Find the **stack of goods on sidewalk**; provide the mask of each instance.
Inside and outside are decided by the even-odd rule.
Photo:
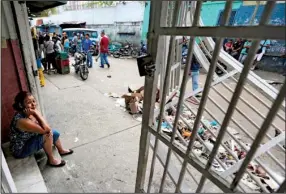
[[[69,58],[68,53],[64,52],[58,52],[56,58],[56,64],[58,68],[57,68],[60,74],[68,74],[70,73]]]
[[[250,144],[244,142],[239,133],[234,128],[228,127],[228,131],[234,138],[240,142],[239,144],[233,139],[227,135],[222,142],[217,154],[216,158],[213,162],[212,166],[212,170],[216,172],[220,175],[225,174],[224,172],[230,169],[238,162],[242,160],[246,157],[247,152],[250,148]],[[216,137],[220,129],[220,125],[215,120],[211,122],[203,117],[192,149],[194,156],[205,164],[206,164],[216,141]],[[245,190],[253,192],[262,192],[266,191],[273,192],[280,187],[265,170],[262,166],[258,165],[254,160],[249,165],[247,170],[251,174],[245,173],[241,181]],[[180,133],[175,136],[175,142],[184,146],[188,145],[196,117],[192,112],[184,107],[181,116],[178,122],[177,131]],[[174,107],[166,109],[164,120],[161,125],[161,129],[166,135],[171,136],[172,134],[172,128],[175,118],[176,111]],[[272,174],[276,174],[276,179],[281,179],[281,183],[283,181],[283,177],[273,171]],[[236,170],[235,170],[227,176],[235,175]],[[180,139],[178,135],[181,135]],[[260,183],[259,185],[256,181]]]

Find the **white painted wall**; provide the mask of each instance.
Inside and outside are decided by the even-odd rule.
[[[45,24],[51,22],[56,24],[60,24],[64,22],[75,21],[80,21],[85,22],[89,25],[109,24],[113,24],[117,22],[136,22],[143,21],[144,13],[144,5],[139,2],[128,2],[124,5],[119,3],[117,6],[111,7],[97,8],[80,10],[72,11],[65,11],[57,15],[53,15],[49,17],[42,18],[44,23]],[[36,20],[41,18],[35,18],[31,23],[32,25],[36,25]]]

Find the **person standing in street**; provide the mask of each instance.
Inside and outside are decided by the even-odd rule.
[[[252,41],[251,40],[247,40],[244,44],[244,45],[239,58],[239,63],[240,61],[243,65],[244,63],[244,62],[248,54],[248,52],[252,44]]]
[[[238,60],[243,46],[243,42],[242,42],[241,38],[236,38],[238,39],[234,42],[233,47],[233,49],[231,53],[232,56],[237,60]]]
[[[270,48],[270,40],[262,40],[260,43],[260,47],[255,56],[255,60],[253,65],[251,69],[252,70],[256,69],[258,63],[262,58],[265,53],[267,48]]]
[[[78,46],[78,38],[75,32],[72,34],[74,35],[72,40],[72,44],[73,44],[72,46],[74,49],[76,53],[78,49],[77,50]]]
[[[83,50],[86,54],[87,52],[87,66],[90,68],[92,68],[93,64],[92,55],[90,51],[92,44],[92,42],[89,37],[89,34],[86,34],[85,36],[85,40],[83,42]]]
[[[42,58],[42,53],[44,53],[44,58],[46,58],[45,54],[44,43],[44,37],[42,33],[43,32],[39,32],[39,40],[38,38],[39,48],[40,55]]]
[[[108,52],[109,38],[106,36],[104,31],[101,32],[100,48],[100,56],[101,66],[99,67],[104,68],[104,64],[106,64],[110,69],[110,65],[107,58],[108,56]]]
[[[79,33],[77,35],[77,50],[78,52],[82,52],[82,40]]]
[[[69,43],[69,39],[65,36],[63,37],[64,51],[67,53],[69,53],[69,45],[70,47]]]
[[[199,89],[199,75],[200,65],[195,56],[193,55],[191,62],[191,65],[189,74],[192,80],[192,88],[193,92],[194,92]],[[189,100],[188,101],[192,103],[197,105],[199,103],[195,98],[191,97],[187,99]],[[194,96],[199,97],[201,97],[202,96],[198,93]]]
[[[48,71],[48,74],[50,74],[51,67],[51,63],[54,69],[56,67],[55,54],[54,43],[47,34],[46,39],[45,46],[46,52],[47,58],[46,56],[47,68],[44,69]]]

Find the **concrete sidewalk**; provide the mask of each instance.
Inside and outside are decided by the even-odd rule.
[[[139,138],[141,127],[140,123],[132,118],[129,114],[116,107],[114,100],[103,95],[108,92],[115,92],[121,95],[127,92],[127,88],[130,83],[138,83],[133,87],[139,87],[143,85],[143,79],[139,77],[136,64],[133,60],[111,60],[111,69],[100,69],[98,63],[91,69],[88,80],[82,81],[79,75],[74,74],[73,66],[71,69],[71,73],[67,75],[46,75],[46,85],[42,90],[44,101],[44,105],[47,118],[52,127],[58,129],[61,133],[62,141],[65,147],[74,149],[75,153],[65,158],[68,164],[63,168],[56,169],[45,166],[41,170],[49,192],[134,192],[138,154]],[[111,78],[106,77],[111,74]]]

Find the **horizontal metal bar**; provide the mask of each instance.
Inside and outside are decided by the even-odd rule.
[[[212,170],[208,171],[204,169],[203,165],[200,161],[185,155],[185,151],[184,151],[180,148],[179,147],[172,144],[167,139],[163,137],[161,133],[156,132],[153,128],[149,126],[149,132],[155,136],[159,138],[158,139],[169,147],[182,158],[186,158],[186,162],[193,166],[193,167],[201,173],[207,178],[209,179],[224,192],[229,193],[234,193],[234,191],[230,190],[228,186],[227,187],[228,183],[225,180],[221,178],[215,173]]]
[[[223,38],[227,37],[238,38],[261,39],[265,39],[284,40],[285,38],[285,26],[258,25],[260,26],[220,26],[190,27],[162,27],[158,28],[158,32],[160,35],[173,36],[190,36],[211,37],[216,37]]]

